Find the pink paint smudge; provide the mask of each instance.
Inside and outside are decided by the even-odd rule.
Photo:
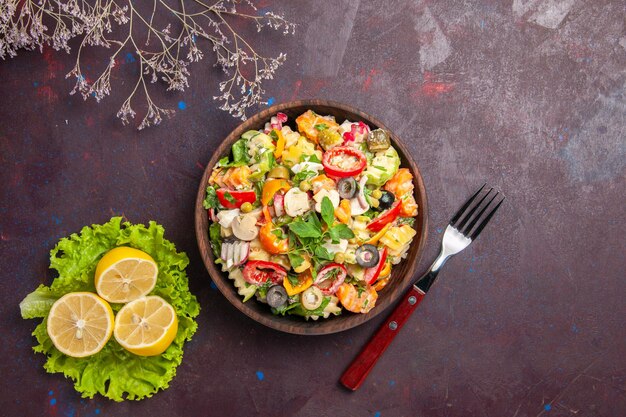
[[[93,127],[95,123],[94,124],[94,120],[92,116],[87,116],[85,119],[86,126],[89,127]]]
[[[295,88],[291,98],[291,100],[295,100],[300,90],[302,84],[302,80],[297,80],[295,83]]]
[[[443,94],[450,92],[454,90],[456,84],[452,82],[439,81],[436,77],[436,74],[425,70],[424,74],[424,78],[423,82],[418,91],[414,95],[421,96],[426,96],[431,98],[435,98]]]
[[[365,92],[369,90],[371,86],[374,75],[375,76],[381,73],[374,68],[369,72],[369,74],[365,80],[362,87],[362,91]]]
[[[62,61],[58,60],[56,57],[55,51],[50,47],[44,47],[43,52],[43,58],[47,65],[47,70],[43,77],[46,82],[52,79],[57,77],[57,74],[63,70]]]
[[[52,103],[58,100],[58,94],[49,86],[43,86],[37,89],[37,96],[41,99],[48,103]]]

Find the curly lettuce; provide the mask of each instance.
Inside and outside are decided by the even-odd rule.
[[[44,367],[48,373],[60,373],[74,381],[74,387],[84,398],[93,398],[96,393],[115,401],[144,399],[167,387],[176,373],[176,368],[182,362],[184,342],[191,339],[197,328],[197,322],[193,319],[199,315],[199,305],[195,297],[189,290],[185,269],[189,262],[186,253],[176,251],[174,244],[164,238],[164,228],[153,221],[147,227],[120,221],[122,217],[114,217],[107,223],[83,228],[80,233],[61,239],[50,254],[50,267],[57,271],[58,275],[49,286],[41,285],[20,303],[22,317],[26,319],[39,318],[45,319],[33,331],[38,343],[33,349],[48,356]],[[151,294],[161,296],[175,308],[179,322],[178,332],[174,341],[165,352],[157,356],[147,357],[137,356],[125,350],[112,338],[99,353],[85,358],[75,358],[64,355],[54,347],[46,331],[46,319],[51,306],[59,298],[68,292],[83,291],[95,292],[94,273],[98,261],[108,250],[121,245],[129,246],[145,251],[153,257],[159,268],[157,283]],[[111,304],[113,310],[117,312],[122,304]]]

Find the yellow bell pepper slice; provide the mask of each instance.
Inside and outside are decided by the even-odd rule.
[[[363,243],[367,244],[376,245],[381,238],[385,235],[391,226],[391,223],[386,224],[381,230],[369,239],[369,240]]]
[[[268,205],[268,204],[272,199],[276,193],[280,190],[288,191],[291,187],[287,181],[283,179],[273,179],[266,181],[263,187],[262,193],[262,197],[261,201],[264,206]]]
[[[281,157],[284,150],[285,145],[286,141],[283,135],[281,130],[274,129],[278,138],[274,152],[274,157],[277,159]]]
[[[294,287],[286,276],[283,280],[283,285],[288,295],[291,296],[301,293],[313,285],[313,280],[311,274],[310,269],[306,269],[308,270],[298,275],[299,281],[300,282],[296,285]]]

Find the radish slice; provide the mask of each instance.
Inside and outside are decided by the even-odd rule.
[[[237,265],[241,265],[245,263],[247,260],[249,255],[250,249],[250,243],[248,242],[240,242],[238,258],[239,258],[239,263],[238,261]]]
[[[277,217],[283,216],[285,214],[284,207],[284,195],[280,193],[276,193],[274,196],[274,203],[273,205],[275,213]]]
[[[282,123],[286,123],[288,119],[287,115],[285,113],[279,112],[276,115],[278,122]]]

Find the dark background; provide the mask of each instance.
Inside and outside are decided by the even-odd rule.
[[[220,75],[212,66],[212,56],[193,66],[190,87],[185,93],[154,93],[160,105],[179,109],[174,118],[144,132],[121,126],[115,115],[137,70],[132,62],[125,62],[114,74],[113,94],[100,104],[67,94],[74,83],[63,76],[73,67],[74,57],[45,48],[42,54],[27,51],[0,64],[0,247],[1,343],[0,416],[86,416],[101,415],[202,416],[206,415],[269,416],[626,416],[625,236],[626,86],[626,4],[622,1],[543,0],[471,1],[298,1],[259,1],[260,9],[280,12],[299,26],[293,38],[267,32],[251,40],[265,53],[288,52],[288,61],[265,87],[271,103],[306,98],[325,98],[349,103],[381,119],[404,140],[421,169],[428,192],[430,224],[427,248],[418,270],[425,270],[436,254],[447,219],[476,187],[486,181],[504,191],[508,200],[478,241],[448,264],[433,289],[358,392],[350,393],[340,387],[337,379],[386,315],[341,334],[301,338],[262,327],[240,313],[213,287],[197,251],[193,225],[194,200],[203,168],[217,144],[238,124],[213,101]],[[202,306],[198,330],[169,389],[145,401],[116,404],[100,397],[85,401],[73,390],[71,382],[43,370],[44,357],[32,353],[34,322],[20,319],[18,302],[41,282],[50,282],[48,252],[59,238],[121,213],[134,223],[156,220],[166,227],[166,237],[191,256],[190,283]]]

